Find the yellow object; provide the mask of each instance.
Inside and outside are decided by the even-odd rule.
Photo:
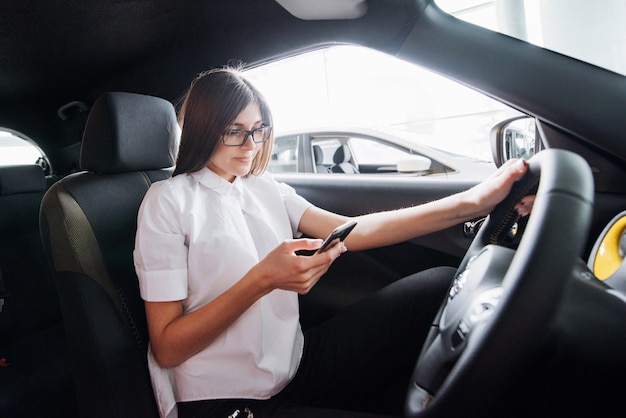
[[[598,248],[593,265],[594,275],[601,280],[606,280],[619,268],[625,255],[620,254],[620,240],[626,229],[626,216],[623,216],[614,223],[608,230],[602,240]]]

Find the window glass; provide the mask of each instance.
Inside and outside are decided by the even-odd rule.
[[[313,51],[247,70],[245,74],[263,93],[271,106],[274,118],[273,125],[277,138],[283,132],[303,132],[314,129],[331,131],[335,126],[349,132],[351,127],[386,128],[408,132],[421,144],[478,159],[492,161],[489,133],[493,126],[504,119],[521,115],[518,111],[471,89],[410,63],[380,52],[361,47],[342,45]]]
[[[336,150],[342,145],[341,141],[337,138],[325,138],[323,139],[312,139],[311,141],[312,147],[319,147],[322,153],[322,160],[317,162],[330,167],[334,164],[333,157]],[[314,155],[314,152],[311,154]]]
[[[626,74],[626,4],[625,0],[604,0],[600,2],[585,0],[436,0],[437,6],[458,18],[483,27],[509,35],[528,42],[608,69],[621,74]]]
[[[31,142],[18,136],[10,131],[0,129],[0,165],[4,166],[9,165],[32,164],[39,164],[45,169],[47,169],[47,163],[41,150]]]
[[[273,173],[282,173],[297,172],[297,160],[298,154],[297,150],[298,144],[298,140],[297,136],[293,136],[276,139],[275,141],[271,158],[269,163],[268,170]]]
[[[350,147],[354,157],[358,164],[370,164],[395,166],[399,160],[409,157],[411,154],[407,152],[371,139],[355,137],[356,138],[350,138]]]

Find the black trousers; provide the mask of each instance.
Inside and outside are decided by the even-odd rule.
[[[278,417],[363,417],[402,416],[405,396],[417,357],[435,316],[449,288],[455,269],[448,267],[440,267],[421,272],[401,279],[360,301],[346,308],[325,322],[305,332],[305,343],[303,356],[296,376],[284,390],[269,400],[213,400],[178,403],[179,418],[197,417],[226,418],[239,409],[238,418],[246,418],[245,408],[251,410],[255,418]]]

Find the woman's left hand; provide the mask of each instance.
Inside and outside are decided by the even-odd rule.
[[[480,215],[485,216],[490,213],[495,207],[499,203],[509,194],[514,183],[522,177],[526,172],[528,164],[525,160],[518,159],[508,161],[498,169],[495,173],[479,184],[467,191],[479,209]]]

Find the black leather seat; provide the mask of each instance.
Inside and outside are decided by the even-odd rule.
[[[332,166],[331,171],[335,173],[359,173],[358,168],[352,164],[351,159],[352,159],[350,149],[347,145],[342,145],[334,151],[333,160],[334,165]]]
[[[148,340],[143,303],[140,297],[132,257],[138,209],[146,191],[153,182],[167,178],[175,162],[179,131],[172,103],[159,98],[136,94],[115,92],[102,95],[92,107],[86,124],[81,150],[80,164],[83,171],[67,176],[53,185],[44,196],[40,216],[42,239],[53,269],[62,307],[81,417],[158,417],[148,373],[146,355]]]

